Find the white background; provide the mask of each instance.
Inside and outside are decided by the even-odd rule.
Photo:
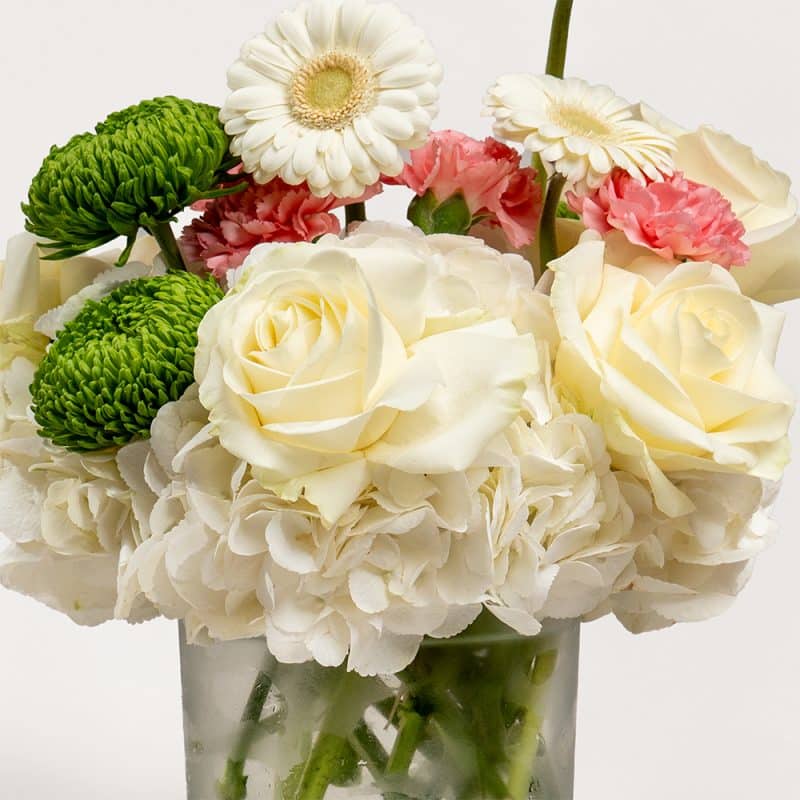
[[[789,800],[800,797],[800,636],[797,625],[800,543],[796,522],[800,508],[800,466],[790,467],[779,513],[783,539],[762,559],[754,579],[735,608],[722,619],[635,639],[610,619],[584,627],[576,800]],[[118,623],[87,631],[25,598],[0,590],[0,797],[10,800],[183,799],[177,629],[165,621],[134,629]],[[87,128],[110,112],[146,97],[170,93],[220,104],[225,96],[224,74],[242,42],[284,5],[283,0],[130,0],[3,0],[0,16],[0,159],[0,239],[21,230],[19,203],[49,146]],[[631,100],[642,98],[689,127],[707,121],[735,135],[800,183],[800,95],[797,90],[800,11],[785,0],[732,3],[725,0],[576,0],[568,73],[610,85]],[[478,136],[489,134],[489,123],[480,117],[481,97],[493,78],[508,71],[541,71],[551,0],[401,0],[433,40],[446,70],[439,127],[457,127]],[[780,367],[795,390],[800,389],[800,303],[789,310]]]

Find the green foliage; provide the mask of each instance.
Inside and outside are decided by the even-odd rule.
[[[458,193],[440,203],[430,189],[425,195],[415,197],[410,204],[407,216],[409,220],[426,234],[448,234],[467,235],[475,221],[462,194]]]
[[[75,256],[123,235],[128,238],[128,247],[120,263],[125,261],[139,228],[170,220],[181,210],[199,199],[220,194],[214,190],[229,165],[228,137],[218,119],[218,108],[171,96],[146,101],[112,114],[91,133],[78,134],[62,147],[53,147],[31,184],[27,203],[23,204],[27,230],[48,240],[53,251],[48,258],[59,259]]]
[[[123,445],[134,439],[147,437],[153,420],[162,406],[179,398],[193,381],[194,355],[197,344],[197,329],[208,309],[222,298],[222,292],[214,281],[183,272],[173,272],[163,276],[136,280],[122,286],[99,302],[89,301],[79,315],[63,329],[39,366],[32,386],[33,412],[42,436],[72,451],[85,452]]]
[[[570,206],[564,201],[560,201],[556,213],[557,218],[562,218],[574,220],[580,220],[580,216],[570,208]]]

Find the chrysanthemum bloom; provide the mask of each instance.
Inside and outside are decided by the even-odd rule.
[[[518,74],[502,76],[489,92],[486,102],[488,113],[495,117],[495,132],[499,137],[523,143],[528,150],[538,154],[579,190],[598,188],[615,167],[620,167],[641,181],[646,177],[656,180],[673,171],[672,154],[676,147],[674,138],[645,122],[636,119],[629,103],[604,86],[592,86],[580,79],[562,80],[554,77]]]
[[[279,176],[293,186],[307,181],[313,193],[321,196],[356,197],[379,179],[381,173],[396,177],[403,169],[402,151],[423,145],[436,112],[441,69],[425,36],[407,17],[389,3],[372,4],[362,0],[313,0],[282,14],[262,33],[245,44],[239,60],[228,71],[228,85],[232,91],[223,108],[221,118],[232,140],[231,150],[260,184]]]
[[[202,201],[193,208],[204,212],[202,217],[196,219],[184,229],[180,245],[189,263],[201,262],[220,280],[229,270],[239,267],[253,248],[259,244],[273,242],[285,243],[311,241],[327,233],[339,234],[341,227],[340,221],[331,211],[349,203],[362,201],[380,192],[380,186],[373,187],[359,198],[347,200],[333,196],[319,197],[312,194],[306,183],[292,188],[278,177],[263,186],[249,177],[249,187],[241,192],[211,201]]]
[[[138,279],[119,287],[98,302],[88,302],[74,318],[64,326],[38,367],[31,389],[33,397],[32,410],[43,436],[59,446],[78,452],[88,452],[123,445],[136,438],[149,435],[150,427],[160,407],[179,397],[191,383],[198,326],[207,310],[223,297],[219,287],[211,278],[200,278],[185,272],[170,272],[165,275]]]
[[[159,97],[113,113],[92,132],[74,136],[64,147],[54,147],[45,159],[29,190],[27,203],[23,204],[27,230],[49,241],[44,245],[52,250],[49,257],[61,259],[81,254],[121,236],[127,237],[127,246],[118,259],[120,265],[127,262],[140,228],[152,230],[154,226],[168,222],[184,208],[201,199],[220,195],[218,184],[230,165],[229,141],[218,119],[218,109],[209,105],[171,97]]]
[[[518,152],[493,138],[479,141],[457,131],[448,130],[433,133],[425,145],[412,152],[411,161],[397,178],[389,181],[406,185],[422,198],[430,191],[438,204],[461,194],[474,221],[480,220],[501,228],[512,245],[518,248],[531,244],[535,236],[542,207],[542,194],[535,170],[520,167],[521,158]]]
[[[744,243],[745,227],[733,212],[730,202],[715,188],[690,181],[681,172],[660,181],[641,183],[622,170],[616,170],[595,193],[581,197],[571,192],[568,197],[570,207],[581,215],[586,226],[602,234],[615,229],[622,231],[631,243],[649,248],[664,258],[712,262],[728,268],[746,264],[750,257],[749,247]]]

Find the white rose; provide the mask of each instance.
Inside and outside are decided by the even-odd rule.
[[[745,294],[759,301],[772,304],[800,297],[800,220],[797,215],[797,202],[791,193],[790,179],[756,156],[752,150],[729,135],[705,126],[693,132],[685,132],[677,139],[678,149],[674,157],[676,167],[690,179],[716,188],[731,202],[734,213],[740,218],[747,231],[745,242],[751,247],[752,259],[746,266],[732,268],[732,274]]]
[[[317,243],[254,249],[234,289],[208,313],[200,327],[196,363],[200,397],[225,449],[253,465],[262,484],[288,500],[304,495],[332,523],[370,483],[371,470],[378,464],[415,474],[441,474],[465,470],[493,436],[510,424],[520,411],[523,395],[539,368],[535,342],[515,326],[516,293],[532,289],[532,276],[521,258],[501,255],[473,240],[456,237],[425,237],[420,233],[365,225],[345,241],[329,236]]]
[[[651,482],[659,508],[672,517],[692,511],[691,501],[664,473],[685,470],[702,470],[745,473],[772,480],[779,479],[788,460],[788,426],[794,409],[793,395],[778,377],[773,365],[784,315],[745,296],[725,269],[709,263],[689,263],[679,266],[655,286],[642,276],[605,264],[603,242],[586,241],[555,263],[551,300],[561,339],[555,366],[555,381],[578,410],[591,415],[604,429],[616,467]]]
[[[612,599],[613,610],[626,627],[636,633],[666,627],[675,623],[701,621],[720,614],[728,609],[749,579],[755,558],[773,541],[777,527],[769,515],[779,486],[751,476],[704,472],[700,473],[677,473],[673,478],[682,491],[692,500],[695,510],[682,517],[671,519],[657,512],[650,514],[653,531],[639,546],[636,556],[636,573],[630,582],[624,582]],[[642,512],[642,521],[648,515]]]

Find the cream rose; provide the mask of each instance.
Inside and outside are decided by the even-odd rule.
[[[745,242],[751,247],[752,259],[745,267],[733,267],[732,273],[745,294],[759,301],[772,304],[800,297],[800,220],[797,215],[797,200],[792,196],[789,176],[775,170],[766,162],[757,157],[751,149],[727,134],[704,125],[693,132],[682,131],[661,119],[659,127],[677,135],[678,149],[674,158],[676,167],[690,179],[716,188],[731,202],[734,213],[740,218],[747,231]]]
[[[693,504],[665,473],[683,470],[706,470],[748,474],[771,480],[779,479],[788,460],[788,428],[795,404],[791,393],[777,375],[773,365],[783,319],[781,312],[743,296],[734,279],[722,268],[709,263],[687,263],[676,268],[656,286],[640,275],[605,264],[603,242],[586,241],[552,265],[555,274],[550,298],[561,338],[555,365],[555,379],[568,400],[602,424],[616,466],[650,482],[659,508],[671,517],[691,512]]]
[[[195,369],[202,401],[225,449],[252,465],[261,483],[285,499],[305,498],[318,507],[327,523],[334,522],[369,484],[372,467],[382,465],[413,474],[442,474],[464,470],[475,460],[490,439],[511,423],[520,412],[524,393],[539,369],[535,341],[514,325],[520,291],[533,289],[530,268],[517,256],[503,256],[473,240],[456,237],[428,237],[398,228],[366,225],[344,242],[330,235],[318,243],[255,248],[233,290],[209,312],[200,327]]]

